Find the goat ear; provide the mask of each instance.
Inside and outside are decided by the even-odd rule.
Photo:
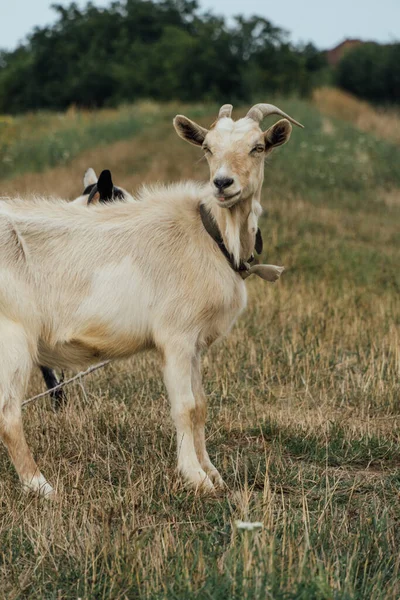
[[[97,183],[97,177],[95,172],[92,168],[88,168],[84,175],[83,182],[84,189],[91,185],[93,185]]]
[[[99,200],[105,202],[113,199],[113,183],[110,170],[103,170],[101,173],[97,182],[97,189],[100,195]]]
[[[264,135],[266,146],[267,151],[278,146],[285,144],[289,140],[292,130],[292,126],[287,119],[281,119],[267,130]]]
[[[178,135],[183,139],[193,144],[201,147],[208,132],[208,130],[204,128],[182,115],[178,115],[174,118],[173,123],[174,127]]]

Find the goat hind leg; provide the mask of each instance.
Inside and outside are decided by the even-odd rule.
[[[202,383],[201,368],[201,361],[200,354],[197,354],[192,361],[192,388],[195,399],[194,428],[194,440],[197,456],[203,469],[207,474],[217,488],[223,489],[225,485],[221,475],[211,461],[206,448],[205,437],[205,424],[207,411],[206,398]]]
[[[25,490],[31,490],[46,495],[51,494],[52,489],[39,470],[28,447],[23,430],[21,410],[21,396],[25,390],[32,364],[28,344],[25,333],[22,327],[16,323],[0,318],[0,438],[6,447]]]

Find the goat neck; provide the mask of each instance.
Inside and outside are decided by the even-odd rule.
[[[262,211],[259,200],[261,191],[261,184],[257,192],[247,198],[242,200],[230,208],[223,208],[217,205],[214,197],[211,193],[205,203],[216,223],[218,227],[228,252],[232,255],[235,266],[238,267],[241,261],[246,262],[254,252],[258,219]]]

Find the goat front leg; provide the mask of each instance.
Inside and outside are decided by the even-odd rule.
[[[216,468],[211,461],[206,448],[205,435],[205,424],[207,411],[206,396],[202,385],[201,364],[200,352],[194,358],[192,362],[192,388],[195,398],[194,431],[194,440],[196,452],[201,465],[204,470],[217,488],[223,489],[225,485],[221,476]]]
[[[164,379],[171,405],[171,412],[176,428],[178,469],[187,483],[196,488],[201,488],[206,491],[215,491],[214,485],[201,465],[196,453],[194,438],[194,426],[196,415],[196,403],[192,388],[192,368],[193,354],[175,349],[169,348],[165,353]]]

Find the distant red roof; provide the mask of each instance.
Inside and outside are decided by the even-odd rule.
[[[332,49],[326,51],[326,55],[327,61],[330,66],[336,66],[343,56],[345,52],[351,49],[364,43],[366,43],[361,40],[357,39],[346,39],[338,45]]]

